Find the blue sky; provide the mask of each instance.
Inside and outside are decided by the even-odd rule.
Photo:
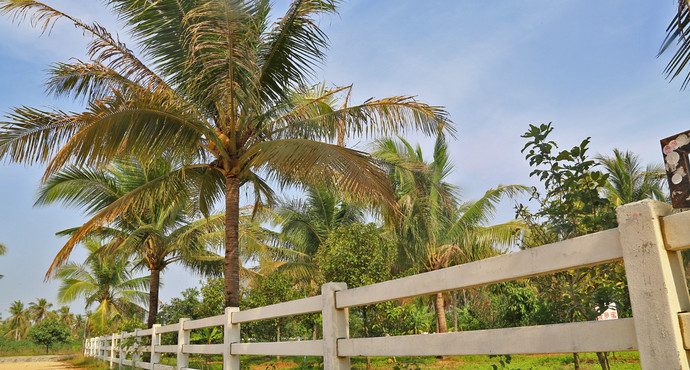
[[[456,169],[448,180],[462,188],[464,199],[477,199],[486,190],[501,184],[536,184],[520,151],[525,141],[519,137],[532,124],[554,122],[554,139],[564,147],[571,147],[590,135],[592,153],[610,154],[613,148],[629,149],[641,155],[645,162],[661,162],[659,140],[690,128],[686,120],[690,113],[690,92],[679,91],[680,81],[669,83],[662,72],[668,57],[655,58],[675,8],[675,1],[482,1],[355,0],[343,2],[338,15],[326,17],[319,21],[332,42],[328,59],[315,80],[341,86],[353,84],[353,102],[395,95],[413,95],[430,104],[445,106],[458,129],[458,139],[449,144]],[[54,236],[54,232],[84,223],[80,212],[59,207],[31,208],[43,168],[0,163],[0,241],[10,249],[0,261],[0,311],[5,318],[11,302],[18,299],[27,303],[41,296],[55,302],[56,282],[43,283],[44,273],[64,241]],[[8,18],[0,18],[0,113],[6,114],[13,105],[48,106],[78,109],[78,105],[68,101],[57,101],[43,94],[44,71],[50,63],[83,56],[87,41],[77,29],[60,22],[49,35],[41,36],[27,24],[13,25]],[[47,2],[81,19],[102,22],[113,30],[118,26],[99,1],[56,0]],[[165,273],[161,299],[167,301],[200,279],[177,267]],[[434,140],[411,134],[407,139],[422,144],[428,152]],[[509,201],[500,211],[497,222],[512,217]],[[348,144],[367,150],[367,142],[352,139]],[[283,14],[287,1],[276,1],[276,14]],[[71,304],[74,311],[83,313],[83,302]],[[72,259],[80,262],[84,253],[74,252]]]

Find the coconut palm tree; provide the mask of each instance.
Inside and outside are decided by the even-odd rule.
[[[383,209],[384,221],[390,235],[400,247],[399,253],[400,269],[415,267],[423,271],[433,271],[459,263],[469,262],[496,254],[496,246],[515,242],[523,225],[515,220],[495,225],[488,224],[495,213],[497,203],[505,196],[514,196],[528,188],[517,185],[501,186],[487,191],[483,197],[475,201],[460,202],[457,187],[444,181],[454,168],[448,157],[448,148],[444,138],[439,135],[435,144],[432,163],[425,163],[420,146],[414,147],[402,138],[398,141],[388,139],[379,141],[374,154],[390,164],[389,171],[398,201],[397,210]],[[438,293],[434,302],[439,332],[447,332],[443,293]]]
[[[332,186],[336,184],[342,191],[379,202],[392,201],[385,173],[368,154],[321,141],[335,139],[339,131],[354,135],[394,134],[411,128],[434,134],[450,125],[445,110],[401,96],[368,101],[337,110],[321,110],[323,101],[331,96],[349,94],[350,87],[329,89],[316,99],[301,93],[312,73],[324,57],[327,39],[314,20],[317,16],[335,11],[335,0],[294,0],[284,16],[271,25],[269,1],[167,0],[153,2],[137,0],[109,0],[108,3],[152,63],[148,65],[102,26],[86,23],[39,2],[22,0],[0,0],[0,12],[20,21],[28,15],[35,25],[46,31],[56,20],[66,20],[93,38],[88,51],[90,62],[72,61],[52,66],[47,84],[48,91],[56,95],[88,100],[87,109],[78,113],[23,107],[14,109],[11,118],[0,132],[0,156],[13,162],[47,164],[47,175],[58,172],[65,164],[92,165],[105,163],[126,153],[157,157],[165,152],[197,156],[195,163],[168,177],[170,181],[196,176],[206,179],[199,198],[204,210],[219,196],[225,200],[225,282],[226,306],[239,306],[239,237],[240,187],[251,187],[255,205],[270,201],[275,197],[267,180],[275,180],[282,186],[306,184]],[[156,191],[150,185],[98,213],[74,235],[56,257],[50,271],[65,262],[77,240],[99,225],[109,221],[124,208],[135,206],[137,194]],[[174,197],[174,193],[159,193],[159,196]]]
[[[321,246],[326,241],[333,231],[344,225],[364,222],[364,208],[355,204],[348,202],[336,193],[325,188],[307,188],[304,200],[296,199],[283,199],[276,208],[274,222],[280,225],[280,242],[283,247],[296,253],[286,253],[284,258],[275,261],[278,270],[290,274],[303,284],[314,285],[318,283],[315,279],[316,267],[312,261]]]
[[[30,325],[30,320],[28,312],[24,309],[24,305],[21,301],[17,300],[12,303],[9,309],[11,316],[8,320],[8,324],[10,329],[8,335],[16,340],[20,340],[26,333]]]
[[[137,303],[146,303],[148,296],[144,289],[148,288],[150,277],[133,277],[132,272],[133,267],[127,256],[102,253],[104,247],[107,248],[100,239],[87,239],[82,242],[90,253],[84,263],[80,264],[72,262],[66,263],[58,270],[56,275],[58,279],[62,280],[58,292],[58,302],[63,303],[71,302],[78,298],[83,298],[86,303],[85,309],[89,309],[93,304],[99,305],[89,318],[89,322],[102,330],[106,329],[109,322],[143,310]]]
[[[143,207],[139,207],[133,212],[124,212],[108,225],[94,230],[84,237],[92,235],[113,238],[109,245],[112,250],[131,256],[137,256],[138,265],[149,270],[151,279],[149,298],[148,326],[152,327],[157,316],[161,273],[171,264],[180,263],[194,271],[207,276],[219,276],[222,271],[222,260],[208,249],[213,246],[212,234],[223,229],[223,215],[214,215],[204,219],[193,206],[191,189],[183,189],[187,197],[180,196],[170,203],[165,199],[150,199]],[[77,205],[93,214],[118,201],[129,192],[174,170],[175,164],[161,157],[156,160],[143,163],[135,159],[117,161],[108,167],[83,169],[71,167],[50,177],[38,193],[37,205],[43,205],[58,201],[71,205]],[[68,234],[76,230],[72,229],[64,233]]]
[[[0,243],[0,256],[4,255],[6,253],[7,249],[5,245]],[[0,279],[5,275],[0,274]]]
[[[36,302],[29,303],[28,311],[31,319],[34,323],[38,323],[42,321],[47,318],[54,316],[54,313],[50,309],[54,305],[43,298],[37,298]]]
[[[70,310],[68,306],[61,306],[59,309],[54,312],[59,322],[63,323],[69,327],[73,329],[74,329],[76,323],[74,314],[70,312]]]
[[[666,175],[662,166],[658,165],[652,165],[642,166],[639,156],[629,151],[624,152],[616,148],[613,151],[613,157],[601,155],[596,158],[598,163],[603,166],[608,175],[608,182],[605,188],[606,196],[613,205],[617,207],[624,204],[646,199],[656,199],[662,201],[666,201],[666,197],[662,188]]]

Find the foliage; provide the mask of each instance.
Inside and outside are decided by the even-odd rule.
[[[537,176],[544,185],[545,192],[543,196],[535,189],[531,198],[539,203],[539,209],[533,213],[522,204],[517,207],[517,213],[529,225],[529,233],[523,240],[522,248],[529,248],[604,230],[617,226],[615,210],[610,200],[604,195],[608,182],[609,175],[596,170],[597,163],[587,156],[589,137],[569,150],[559,150],[556,143],[548,138],[553,129],[550,123],[538,126],[530,125],[529,129],[522,137],[528,140],[522,152],[527,151],[526,158],[534,169],[529,176]],[[581,268],[532,279],[538,290],[542,301],[553,310],[551,315],[543,315],[540,319],[570,322],[596,319],[613,301],[621,308],[629,307],[626,277],[620,262],[589,268]],[[602,368],[608,367],[600,355]],[[573,354],[576,362],[579,355]]]
[[[498,253],[498,246],[515,242],[523,225],[519,222],[513,221],[495,225],[489,225],[499,201],[506,196],[513,197],[527,188],[517,185],[501,186],[489,190],[477,201],[460,202],[459,189],[446,181],[453,168],[448,152],[448,146],[443,136],[439,135],[434,146],[433,161],[427,163],[423,157],[421,147],[414,147],[403,139],[396,141],[389,139],[379,141],[374,154],[386,162],[398,205],[396,209],[384,209],[382,213],[388,235],[393,239],[398,247],[397,269],[414,268],[424,271],[431,271],[492,256]],[[434,302],[438,331],[447,332],[445,314],[445,298],[442,293],[436,293]]]
[[[624,152],[614,147],[612,157],[601,155],[597,157],[597,162],[602,166],[609,176],[608,181],[604,188],[606,196],[613,206],[617,206],[645,199],[655,199],[661,201],[666,201],[666,197],[662,188],[666,174],[662,165],[648,165],[644,168],[640,161],[639,155],[629,151]]]
[[[144,290],[148,285],[149,277],[133,277],[132,272],[132,266],[126,256],[118,255],[114,256],[101,253],[102,241],[97,239],[90,239],[85,241],[85,246],[90,253],[85,262],[81,264],[71,262],[64,265],[57,273],[57,277],[62,281],[58,291],[58,300],[62,303],[71,302],[81,297],[85,299],[87,309],[94,304],[98,304],[97,308],[89,317],[89,326],[98,333],[105,333],[117,327],[120,321],[133,315],[142,314],[144,310],[136,303],[145,303],[148,296]]]
[[[48,163],[47,174],[53,174],[67,164],[102,165],[124,155],[139,155],[154,159],[164,154],[193,159],[193,163],[156,183],[170,182],[182,188],[188,179],[197,179],[200,210],[207,215],[215,200],[225,199],[225,282],[226,306],[239,306],[240,271],[238,230],[241,186],[248,186],[256,206],[274,201],[274,193],[266,180],[276,180],[281,186],[302,185],[337,187],[346,194],[380,204],[392,201],[386,175],[375,160],[366,153],[327,143],[343,133],[367,137],[382,134],[395,134],[413,128],[428,134],[454,130],[444,109],[401,96],[378,99],[336,109],[325,102],[334,96],[349,96],[351,88],[305,88],[315,68],[324,60],[327,38],[314,19],[337,9],[335,0],[293,1],[284,17],[271,23],[270,1],[215,2],[211,0],[169,3],[111,0],[107,2],[145,54],[142,59],[99,24],[88,24],[39,2],[16,0],[1,0],[0,12],[19,21],[29,18],[35,26],[45,31],[57,21],[65,20],[93,38],[88,48],[89,62],[75,60],[50,67],[47,90],[55,95],[86,100],[87,106],[82,113],[24,107],[15,108],[0,132],[0,157],[17,163]],[[72,236],[55,258],[52,272],[66,261],[78,238],[110,221],[124,209],[136,209],[144,194],[175,198],[176,192],[154,186],[144,187],[98,213]]]
[[[306,289],[298,287],[296,280],[290,275],[279,272],[275,272],[255,279],[250,289],[244,291],[241,309],[255,308],[306,297],[308,293]],[[280,341],[282,337],[307,337],[315,315],[305,315],[300,317],[271,319],[243,324],[243,336],[244,340],[274,341]]]
[[[324,187],[310,187],[306,189],[305,200],[282,200],[275,209],[276,218],[275,222],[280,224],[280,238],[283,248],[295,252],[285,253],[284,257],[279,260],[278,270],[292,275],[303,285],[311,286],[316,294],[320,282],[314,258],[333,231],[346,224],[362,223],[364,219],[364,211],[362,207],[349,202],[340,194]]]
[[[59,322],[55,319],[51,318],[42,321],[31,327],[28,332],[28,338],[32,341],[40,345],[45,346],[47,354],[51,345],[58,343],[67,343],[70,337],[70,333],[67,325]]]
[[[323,281],[340,282],[346,283],[348,288],[352,288],[388,280],[392,274],[390,270],[393,253],[393,245],[382,237],[380,232],[374,224],[363,225],[359,224],[353,224],[342,226],[333,232],[325,244],[319,251],[316,256],[319,272],[323,277]]]
[[[134,210],[128,210],[116,215],[108,225],[94,230],[82,236],[79,240],[91,237],[109,238],[108,248],[101,253],[117,253],[135,257],[135,267],[149,270],[151,277],[149,296],[148,326],[153,325],[158,309],[158,299],[161,275],[170,264],[178,263],[200,274],[220,276],[222,269],[222,258],[208,249],[221,245],[220,236],[223,226],[223,215],[216,215],[203,219],[195,207],[192,187],[178,191],[175,198],[152,198]],[[75,167],[69,167],[49,177],[44,185],[40,187],[36,204],[43,205],[59,201],[68,205],[79,206],[90,215],[94,215],[111,205],[120,202],[129,192],[152,183],[176,170],[180,163],[164,157],[144,162],[136,158],[120,159],[108,166],[82,169]],[[67,234],[74,233],[76,229],[61,232]]]
[[[611,228],[616,226],[615,213],[609,200],[602,196],[601,191],[607,184],[608,175],[594,169],[596,162],[587,156],[589,137],[569,150],[555,151],[559,148],[554,141],[548,140],[549,134],[554,130],[550,123],[537,126],[531,125],[528,131],[520,137],[528,139],[522,150],[533,169],[529,176],[536,176],[543,183],[546,193],[542,196],[535,188],[531,198],[540,204],[538,212],[532,213],[521,204],[518,208],[518,213],[530,226],[532,241],[544,244]],[[543,227],[538,226],[535,218],[544,218]]]
[[[16,340],[19,340],[23,338],[31,324],[29,314],[24,308],[24,304],[18,300],[12,303],[9,310],[11,315],[11,317],[7,320],[7,324],[10,330],[8,331],[7,336],[8,338],[12,338]]]

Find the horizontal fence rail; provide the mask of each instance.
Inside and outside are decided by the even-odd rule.
[[[196,320],[181,319],[179,323],[88,339],[85,344],[84,354],[117,364],[147,369],[183,369],[189,367],[189,354],[223,355],[223,369],[240,369],[240,355],[323,356],[325,369],[350,369],[349,358],[355,356],[428,356],[590,352],[639,350],[643,369],[689,369],[687,345],[683,342],[683,333],[690,343],[690,330],[681,333],[680,326],[690,328],[690,303],[679,251],[690,247],[690,212],[672,214],[667,204],[651,201],[643,201],[619,207],[617,211],[619,228],[422,274],[351,289],[340,283],[329,283],[322,286],[322,295],[241,311],[236,308],[226,308],[225,314]],[[369,338],[349,338],[348,308],[460,289],[465,289],[607,263],[624,260],[633,312],[633,318],[461,332]],[[303,314],[322,313],[323,340],[257,343],[240,343],[240,324]],[[224,337],[223,344],[190,344],[190,330],[223,326]],[[177,366],[160,365],[160,353],[173,353],[177,355]],[[161,334],[178,332],[176,345],[160,345]],[[148,363],[141,360],[144,352],[150,353]],[[143,336],[149,338],[144,346]]]

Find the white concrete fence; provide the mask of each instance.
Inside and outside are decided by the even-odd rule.
[[[624,351],[638,350],[642,367],[646,369],[689,369],[690,329],[690,302],[680,251],[690,247],[690,212],[671,214],[670,205],[653,201],[644,201],[618,207],[618,228],[539,247],[426,273],[348,290],[343,282],[322,285],[322,295],[243,311],[228,307],[223,315],[194,320],[182,319],[176,324],[88,339],[84,354],[117,364],[149,369],[188,369],[190,353],[223,355],[223,369],[240,369],[240,355],[323,356],[325,369],[349,369],[351,356],[417,356],[519,354]],[[349,338],[348,308],[448,291],[465,289],[623,260],[625,266],[633,314],[633,318],[436,334],[367,338]],[[248,322],[317,312],[322,312],[323,340],[260,343],[240,343],[240,324]],[[224,344],[199,345],[190,344],[190,330],[223,325],[224,331]],[[141,337],[151,337],[150,345],[135,351],[131,344],[127,349],[120,345],[127,338],[138,343]],[[176,367],[159,364],[161,352],[177,354]],[[177,345],[160,345],[160,334],[178,332]],[[150,352],[150,362],[140,362],[142,352]]]

